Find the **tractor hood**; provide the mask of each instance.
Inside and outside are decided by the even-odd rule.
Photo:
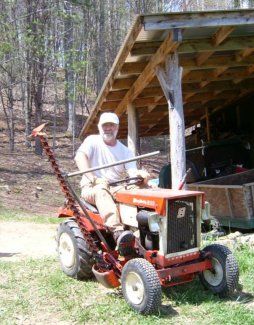
[[[155,210],[160,216],[166,215],[166,202],[169,200],[173,200],[196,196],[202,197],[202,206],[204,201],[204,192],[194,191],[178,190],[164,189],[158,188],[156,189],[144,189],[126,190],[120,191],[116,194],[116,198],[117,202],[136,206],[149,208]]]

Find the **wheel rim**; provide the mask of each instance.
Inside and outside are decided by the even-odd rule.
[[[144,296],[145,291],[144,284],[141,278],[138,274],[134,272],[129,272],[126,278],[126,285],[125,283],[126,293],[128,298],[132,303],[137,305],[142,303]]]
[[[204,278],[207,282],[213,286],[218,286],[223,281],[224,271],[223,273],[223,268],[221,264],[216,258],[212,258],[213,269],[211,270],[206,270],[203,272]]]
[[[75,261],[75,251],[73,243],[71,237],[66,233],[62,233],[59,239],[59,255],[62,263],[65,267],[70,268],[74,265]]]

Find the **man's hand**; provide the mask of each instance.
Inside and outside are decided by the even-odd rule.
[[[99,178],[95,176],[90,174],[89,176],[87,175],[83,175],[82,181],[81,183],[81,187],[85,186],[89,186],[91,187],[96,186],[104,188],[108,188],[109,185],[108,184],[107,180],[106,180],[103,178]]]
[[[94,180],[93,185],[96,186],[100,186],[104,188],[108,188],[109,186],[108,181],[106,179],[102,178],[100,178],[94,177]]]
[[[128,173],[130,177],[137,177],[139,176],[143,178],[144,179],[144,183],[147,183],[150,177],[150,175],[146,170],[138,169],[131,169],[133,170],[129,170]]]

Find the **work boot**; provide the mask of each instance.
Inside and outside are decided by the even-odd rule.
[[[118,249],[119,253],[121,256],[125,256],[132,255],[134,252],[134,247],[135,237],[131,231],[116,231],[114,234],[114,238],[116,242]]]

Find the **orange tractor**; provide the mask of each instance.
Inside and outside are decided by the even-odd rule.
[[[116,199],[122,222],[126,229],[132,230],[135,235],[131,252],[129,256],[121,256],[115,245],[112,234],[107,230],[95,207],[83,202],[75,192],[66,178],[76,173],[66,175],[62,174],[44,135],[40,126],[32,132],[34,137],[39,137],[59,181],[66,198],[65,208],[60,208],[59,217],[68,218],[58,226],[57,240],[58,254],[62,270],[68,276],[82,280],[87,280],[94,276],[100,283],[109,288],[115,288],[121,286],[123,295],[127,303],[135,310],[144,314],[154,313],[159,309],[161,302],[161,288],[173,286],[191,281],[198,275],[204,287],[221,296],[228,296],[237,288],[239,273],[237,262],[230,250],[226,247],[218,244],[213,244],[201,249],[201,217],[204,206],[204,197],[203,192],[165,189],[146,189],[124,190],[117,193]],[[141,179],[123,179],[122,183],[133,183]]]

